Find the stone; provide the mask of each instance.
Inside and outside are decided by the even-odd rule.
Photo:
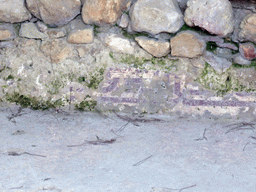
[[[120,19],[119,19],[117,23],[120,27],[125,28],[127,28],[130,21],[129,16],[127,14],[123,13]]]
[[[232,53],[230,49],[226,48],[217,47],[216,50],[213,51],[215,55],[219,57],[226,58],[228,60],[232,60],[233,58],[233,57]]]
[[[238,35],[240,41],[251,41],[255,43],[256,43],[256,14],[250,14],[246,15],[240,25],[240,31]]]
[[[91,26],[87,26],[83,29],[78,29],[73,31],[69,33],[67,40],[70,43],[81,44],[92,43],[94,39],[94,28]]]
[[[205,61],[202,56],[200,57],[190,59],[191,64],[195,67],[202,69],[205,67]]]
[[[236,53],[238,54],[235,54],[233,58],[233,62],[241,65],[250,65],[251,63],[251,61],[247,60],[242,57],[240,53]]]
[[[222,48],[226,48],[234,50],[238,50],[237,46],[231,43],[220,43],[216,42],[217,46],[218,46]]]
[[[206,44],[204,40],[196,33],[192,31],[185,31],[181,32],[171,39],[170,46],[171,44],[171,54],[172,56],[185,57],[192,58],[200,56],[204,54],[206,48]]]
[[[72,47],[66,43],[67,42],[61,39],[53,39],[55,40],[51,40],[43,41],[40,47],[40,49],[44,54],[45,56],[50,57],[51,61],[54,63],[59,63],[63,61],[70,56],[72,56]]]
[[[92,43],[94,39],[94,30],[93,26],[85,25],[80,18],[79,18],[70,22],[68,26],[70,31],[68,36],[67,39],[67,40],[69,43],[80,44]]]
[[[185,10],[187,6],[187,1],[189,0],[177,0],[178,3],[180,8],[183,10]]]
[[[65,27],[60,27],[56,28],[49,28],[46,33],[47,33],[48,37],[52,39],[61,38],[61,37],[65,37],[67,33],[67,31]]]
[[[62,26],[68,23],[80,13],[81,5],[81,1],[79,0],[68,0],[70,1],[62,0],[26,0],[27,6],[30,12],[39,19],[44,21],[44,23],[49,25],[52,27]]]
[[[209,33],[218,35],[223,37],[227,36],[233,32],[234,28],[235,21],[234,20],[232,7],[231,3],[227,0],[189,0],[187,3],[187,8],[185,12],[185,15],[184,20],[186,24],[192,27],[194,26],[198,26],[208,31]]]
[[[105,33],[99,33],[97,36],[104,45],[109,48],[114,52],[120,53],[133,54],[134,54],[136,45],[136,42],[133,41],[127,38],[120,34],[116,34],[112,33],[113,34]]]
[[[251,13],[251,11],[243,9],[235,9],[234,11],[235,21],[235,25],[233,33],[231,37],[232,41],[235,42],[239,42],[239,35],[240,29],[240,25],[245,16]]]
[[[242,57],[247,60],[252,60],[256,58],[256,51],[255,46],[251,43],[242,43],[244,44],[239,44],[239,51]]]
[[[15,29],[13,25],[14,24],[7,23],[3,23],[5,24],[0,24],[0,41],[3,41],[15,39],[17,36],[16,31],[15,33]]]
[[[0,0],[0,22],[6,22],[13,23],[22,22],[31,19],[32,16],[25,6],[25,0]]]
[[[30,23],[22,23],[21,26],[19,33],[19,36],[32,39],[46,39],[47,37],[48,36],[41,32],[40,32],[34,23],[28,22]]]
[[[101,26],[104,25],[112,25],[116,23],[117,21],[121,16],[123,7],[125,6],[124,2],[126,1],[124,0],[86,0],[83,5],[82,10],[82,17],[83,21],[87,24],[93,24]]]
[[[207,62],[216,72],[220,74],[226,71],[232,64],[232,62],[227,60],[227,59],[219,57],[212,53],[208,51],[206,51],[204,57],[205,62]]]
[[[138,1],[134,3],[130,10],[129,14],[131,19],[131,26],[134,31],[141,32],[147,32],[151,34],[155,35],[162,32],[174,33],[178,31],[183,25],[184,24],[183,17],[183,16],[176,0],[138,0]]]
[[[140,37],[136,37],[135,39],[140,46],[150,54],[154,56],[155,57],[161,57],[165,56],[170,53],[170,43],[167,41],[162,40],[158,40],[151,38],[150,38],[143,36],[138,36]]]
[[[38,21],[37,20],[36,25],[40,32],[44,32],[47,31],[48,28],[46,24],[40,21]],[[31,20],[31,22],[32,22],[32,21]]]

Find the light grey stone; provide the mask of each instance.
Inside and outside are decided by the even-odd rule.
[[[105,33],[99,33],[97,36],[104,45],[109,48],[114,52],[130,54],[134,54],[136,45],[136,42],[132,41],[133,40],[128,39],[122,35],[121,34],[117,34],[111,33],[113,34]]]
[[[38,21],[37,23],[36,21],[36,26],[37,26],[40,32],[45,32],[48,28],[46,24],[40,21]],[[31,22],[32,22],[32,21],[31,20]]]
[[[238,42],[240,41],[239,36],[240,28],[240,24],[246,15],[251,14],[251,11],[243,9],[235,9],[234,11],[235,21],[235,25],[233,33],[231,37],[232,41],[234,42]]]
[[[45,34],[40,32],[34,23],[28,22],[30,23],[22,23],[19,33],[19,36],[28,38],[33,39],[45,39],[47,38],[47,34],[46,36]]]
[[[30,19],[32,16],[25,6],[25,0],[0,0],[0,22],[9,22],[11,23],[22,22]]]
[[[51,27],[62,26],[66,24],[74,18],[80,13],[81,5],[81,1],[79,0],[46,0],[48,1],[42,0],[26,0],[27,6],[30,12],[35,16],[41,20],[46,24],[50,25]]]
[[[188,26],[198,26],[206,30],[210,33],[225,37],[233,32],[234,28],[235,20],[234,22],[233,12],[231,4],[228,0],[189,0],[187,3],[187,8],[185,12],[185,16],[184,19]]]
[[[251,63],[251,61],[247,60],[242,57],[240,53],[236,53],[238,54],[235,54],[233,58],[233,62],[241,65],[250,65]]]
[[[228,59],[228,60],[232,60],[233,58],[233,57],[232,53],[230,49],[217,47],[215,51],[214,50],[214,54],[216,54],[216,56]]]
[[[11,40],[16,38],[17,36],[16,31],[15,33],[15,29],[13,25],[14,24],[6,23],[2,23],[4,24],[0,24],[0,41],[7,40]]]
[[[143,36],[138,36],[140,37],[136,37],[135,39],[142,48],[152,55],[156,57],[161,57],[165,56],[170,53],[170,43],[167,41],[162,40],[158,40],[151,38],[150,38]]]
[[[127,14],[123,13],[121,17],[117,23],[120,27],[124,28],[128,27],[129,22],[130,22],[129,16]]]
[[[131,8],[129,13],[131,20],[131,26],[134,31],[140,32],[144,31],[155,35],[162,32],[174,33],[176,32],[184,25],[183,16],[176,0],[138,0]]]
[[[204,56],[204,60],[209,64],[210,64],[212,68],[214,68],[215,71],[220,74],[226,71],[232,64],[232,62],[227,60],[228,59],[222,58],[221,58],[212,53],[208,51],[206,51]]]

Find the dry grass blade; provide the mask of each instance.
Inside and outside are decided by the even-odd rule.
[[[104,145],[113,144],[116,140],[117,139],[113,139],[107,140],[99,139],[98,135],[97,137],[96,135],[97,139],[98,140],[87,141],[81,144],[75,145],[67,145],[67,147],[71,147],[84,146],[87,144],[96,145]]]
[[[226,134],[234,131],[245,130],[251,130],[255,129],[254,126],[256,124],[252,123],[243,122],[239,123],[238,123],[225,126],[226,127],[234,127],[230,129],[226,132]]]
[[[150,156],[134,164],[133,166],[137,166],[140,165],[153,156],[154,155],[150,155]]]

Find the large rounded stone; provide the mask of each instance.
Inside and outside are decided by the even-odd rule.
[[[239,33],[239,40],[244,41],[248,40],[256,43],[256,14],[249,14],[247,15],[246,15],[240,25],[240,29],[241,29]]]
[[[44,23],[48,24],[53,27],[65,25],[66,24],[70,21],[76,16],[80,13],[81,4],[81,0],[30,0],[26,0],[29,11],[35,16],[40,19],[44,21]]]
[[[21,22],[28,20],[31,18],[31,14],[29,12],[26,8],[24,2],[24,0],[0,0],[0,22],[8,22],[12,23]]]
[[[116,23],[119,18],[121,17],[122,11],[125,5],[125,0],[86,0],[84,3],[82,10],[82,17],[83,21],[87,24],[94,24],[102,26],[103,25],[111,24],[111,25]]]
[[[183,16],[176,0],[138,0],[132,7],[129,14],[130,14],[131,20],[131,26],[134,31],[141,32],[147,32],[155,35],[156,34],[163,32],[175,33],[176,32],[184,25]]]
[[[206,30],[210,33],[225,37],[234,31],[234,25],[235,21],[234,20],[232,7],[231,3],[227,0],[189,0],[187,3],[187,8],[185,12],[185,16],[184,19],[188,26],[198,26]]]

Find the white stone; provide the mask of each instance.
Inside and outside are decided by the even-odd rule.
[[[155,35],[162,32],[174,33],[178,31],[183,25],[184,24],[183,17],[183,16],[176,0],[138,0],[131,8],[129,13],[131,20],[131,26],[134,31],[141,32],[147,32]]]
[[[185,14],[184,21],[190,26],[198,26],[206,30],[210,33],[225,37],[233,32],[235,23],[233,15],[233,11],[231,3],[227,0],[189,0],[187,3],[187,8],[185,12]]]

